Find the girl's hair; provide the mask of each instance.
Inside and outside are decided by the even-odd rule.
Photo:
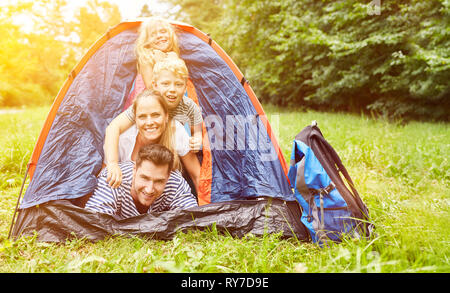
[[[156,62],[153,67],[153,78],[156,79],[156,77],[162,72],[160,71],[166,70],[170,72],[183,79],[187,80],[189,75],[187,67],[184,61],[176,55],[174,54],[168,54],[165,58],[161,60]]]
[[[139,35],[136,41],[135,52],[137,60],[138,68],[139,70],[139,64],[149,64],[153,66],[155,62],[153,58],[153,48],[150,42],[150,37],[153,31],[161,27],[167,28],[170,38],[169,42],[170,42],[167,52],[171,52],[172,51],[179,55],[178,38],[176,34],[173,26],[166,20],[161,18],[155,17],[150,17],[142,22],[139,29]]]
[[[175,144],[176,144],[175,137],[175,133],[176,129],[172,119],[169,115],[167,103],[160,93],[152,90],[144,90],[134,99],[132,107],[136,116],[137,111],[136,111],[140,101],[147,98],[151,99],[155,99],[163,109],[164,113],[168,119],[165,125],[161,136],[158,143],[164,146],[170,150],[174,155],[174,159],[173,166],[171,166],[171,170],[181,170],[181,162],[179,157],[176,151]]]

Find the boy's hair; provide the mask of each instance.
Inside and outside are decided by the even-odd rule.
[[[169,149],[162,145],[158,144],[152,144],[150,145],[146,145],[140,148],[136,161],[136,168],[140,167],[143,161],[149,161],[158,166],[168,165],[168,173],[170,174],[173,165],[174,159],[174,155]]]
[[[155,64],[153,68],[153,77],[156,81],[156,77],[159,76],[160,72],[164,70],[166,70],[185,80],[187,80],[189,75],[187,67],[184,61],[176,55],[174,54],[167,54],[167,56],[163,59],[155,63]]]

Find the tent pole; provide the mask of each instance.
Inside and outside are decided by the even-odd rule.
[[[29,169],[29,165],[28,163],[26,171],[22,184],[21,188],[17,201],[14,213],[11,224],[8,235],[8,239],[10,239],[10,238],[13,228],[17,211],[18,211],[18,208],[21,197],[28,173]]]

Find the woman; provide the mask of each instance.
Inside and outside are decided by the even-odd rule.
[[[104,145],[105,161],[108,170],[107,181],[114,188],[118,187],[123,178],[118,164],[127,161],[135,161],[139,150],[143,146],[147,144],[162,144],[176,154],[174,162],[173,170],[181,170],[183,164],[185,169],[192,180],[196,190],[198,191],[198,185],[200,170],[200,164],[195,154],[190,152],[189,141],[189,137],[181,123],[170,118],[168,112],[167,101],[157,92],[149,90],[145,90],[137,96],[132,105],[134,110],[136,124],[124,132],[113,122],[107,127]],[[113,139],[109,140],[107,139],[119,136],[119,141]],[[120,132],[112,134],[111,131]]]

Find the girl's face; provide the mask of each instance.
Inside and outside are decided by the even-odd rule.
[[[141,98],[136,106],[136,125],[139,134],[145,143],[149,144],[158,143],[162,135],[165,130],[168,118],[168,114],[164,112],[164,109],[155,98],[149,97]]]
[[[150,46],[154,49],[157,49],[161,51],[166,52],[168,51],[171,45],[171,35],[168,27],[161,25],[159,25],[148,31],[149,39]]]

